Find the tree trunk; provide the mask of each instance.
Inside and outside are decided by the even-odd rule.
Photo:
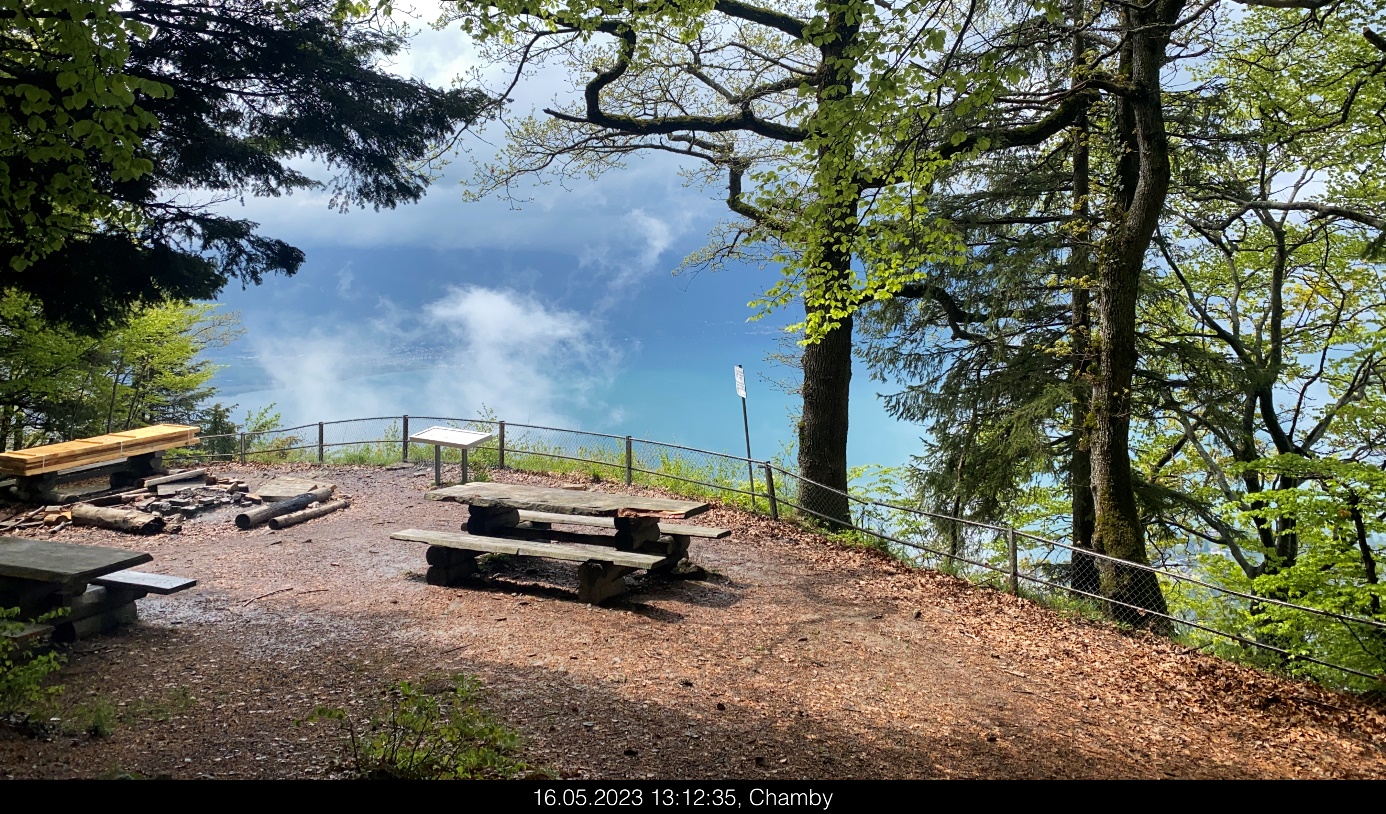
[[[278,530],[296,525],[331,513],[349,507],[350,503],[344,498],[323,503],[316,507],[293,512],[277,517],[272,518],[267,522],[271,529]]]
[[[1099,595],[1101,587],[1096,558],[1079,552],[1093,550],[1094,504],[1091,486],[1091,457],[1088,425],[1093,377],[1090,336],[1090,278],[1094,271],[1091,247],[1092,236],[1090,202],[1091,187],[1088,119],[1085,109],[1073,128],[1072,174],[1075,227],[1070,248],[1070,271],[1074,281],[1072,291],[1071,338],[1073,359],[1072,378],[1071,441],[1069,475],[1071,502],[1072,542],[1077,551],[1071,554],[1070,587],[1087,595]],[[1079,33],[1074,36],[1073,58],[1075,69],[1074,84],[1079,82],[1078,69],[1086,65],[1085,38]],[[1074,0],[1074,28],[1081,31],[1084,13],[1082,0]]]
[[[852,97],[855,67],[850,55],[859,35],[860,19],[847,5],[829,6],[827,30],[837,34],[821,45],[822,63],[833,76],[818,86],[818,114],[810,128],[818,139],[816,184],[821,208],[805,255],[809,278],[805,314],[811,321],[821,307],[813,301],[825,291],[830,302],[835,291],[851,285],[852,242],[857,222],[860,193],[855,171],[857,162],[855,142],[822,123],[838,105]],[[800,505],[831,527],[851,526],[850,507],[846,493],[849,390],[851,376],[853,321],[846,315],[803,352],[802,414],[799,426],[799,474],[806,480],[799,489]]]
[[[1075,359],[1071,432],[1072,436],[1069,475],[1071,504],[1072,542],[1076,550],[1071,556],[1070,587],[1087,595],[1099,595],[1101,588],[1097,559],[1081,551],[1096,551],[1094,539],[1095,510],[1092,486],[1091,442],[1087,424],[1090,412],[1092,379],[1087,358],[1089,350],[1087,341],[1089,301],[1087,289],[1076,285],[1074,292],[1074,347]]]
[[[1165,202],[1171,175],[1167,135],[1164,128],[1160,76],[1170,29],[1183,7],[1182,0],[1155,0],[1143,6],[1129,5],[1122,10],[1123,43],[1119,75],[1130,89],[1116,100],[1115,123],[1118,130],[1118,187],[1109,221],[1112,226],[1098,261],[1097,333],[1090,431],[1093,493],[1095,507],[1093,546],[1107,555],[1139,565],[1148,565],[1142,525],[1134,493],[1129,451],[1132,381],[1137,361],[1136,316],[1139,284],[1145,256]],[[1171,630],[1168,621],[1150,613],[1167,614],[1167,606],[1154,573],[1103,559],[1099,563],[1102,590],[1115,620],[1164,632]]]
[[[852,359],[852,319],[842,319],[840,326],[826,333],[820,341],[806,347],[803,354],[803,409],[798,428],[798,453],[799,473],[804,480],[799,488],[799,503],[819,519],[834,525],[850,525],[850,506],[846,496],[849,389]],[[830,488],[818,488],[808,481]]]

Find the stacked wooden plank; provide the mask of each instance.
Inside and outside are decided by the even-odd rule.
[[[198,443],[198,427],[174,424],[161,424],[106,435],[13,451],[0,453],[0,473],[21,476],[34,476],[117,459],[156,452]]]

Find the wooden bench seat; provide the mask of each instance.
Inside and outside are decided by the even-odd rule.
[[[522,510],[518,512],[520,520],[532,523],[557,524],[565,524],[605,528],[615,528],[615,518],[599,517]],[[661,521],[658,526],[660,533],[710,539],[722,539],[729,536],[732,532],[726,529],[671,523]]]
[[[668,557],[620,550],[606,546],[570,543],[544,543],[468,534],[464,532],[452,532],[409,529],[391,534],[392,539],[424,543],[428,545],[466,551],[539,557],[580,562],[595,560],[646,570],[666,563]]]
[[[198,580],[189,578],[129,570],[121,570],[93,579],[93,583],[104,586],[132,589],[145,594],[169,595],[196,586]]]
[[[619,550],[608,546],[574,543],[549,543],[493,537],[457,532],[409,529],[391,534],[391,539],[423,543],[430,546],[427,556],[430,566],[428,580],[430,584],[449,585],[475,572],[474,558],[480,554],[506,554],[579,562],[579,600],[594,604],[626,592],[625,575],[639,569],[655,569],[676,564],[678,557]]]

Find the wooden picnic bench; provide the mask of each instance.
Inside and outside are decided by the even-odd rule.
[[[134,621],[138,617],[134,601],[152,594],[168,595],[197,585],[194,579],[129,570],[131,566],[152,561],[150,554],[110,548],[22,538],[0,537],[0,607],[19,607],[22,618],[33,619],[53,610],[66,609],[66,614],[45,625],[29,625],[20,633],[30,637],[50,631],[55,640],[69,642]]]
[[[59,483],[77,478],[110,474],[112,488],[130,485],[136,478],[163,473],[162,458],[166,450],[198,443],[199,428],[187,425],[161,424],[104,435],[0,453],[0,474],[14,475],[16,492],[24,499],[48,500],[55,498],[54,489]]]
[[[428,544],[426,559],[430,566],[427,577],[430,584],[452,585],[476,572],[475,558],[483,554],[509,554],[579,562],[579,600],[595,604],[626,592],[625,576],[639,569],[658,571],[671,569],[687,556],[690,537],[725,538],[731,531],[672,523],[708,510],[706,503],[510,484],[474,483],[429,491],[425,497],[468,504],[470,513],[463,533],[414,529],[393,533],[391,538]],[[612,528],[615,535],[564,531],[551,528],[555,524]]]

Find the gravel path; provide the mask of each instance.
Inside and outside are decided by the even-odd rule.
[[[225,466],[216,473],[258,482],[289,470],[312,471],[354,498],[352,508],[281,532],[236,530],[225,511],[188,521],[182,533],[141,539],[93,529],[64,529],[56,538],[150,551],[156,559],[145,569],[199,578],[192,592],[140,600],[140,625],[73,646],[61,678],[66,706],[114,704],[117,722],[110,736],[64,735],[36,738],[0,730],[0,777],[70,777],[127,771],[152,776],[279,777],[330,776],[342,753],[335,728],[296,724],[321,704],[370,709],[386,685],[401,679],[432,681],[458,671],[478,675],[486,685],[486,705],[527,737],[527,758],[569,777],[633,778],[1230,777],[1386,777],[1386,716],[1381,709],[1197,654],[1149,637],[1133,637],[940,574],[906,569],[873,552],[845,549],[787,525],[716,507],[696,522],[735,530],[727,540],[694,540],[691,557],[711,573],[700,582],[633,578],[634,593],[603,608],[578,604],[573,564],[512,558],[496,563],[472,587],[440,589],[424,583],[423,545],[388,540],[389,532],[407,527],[456,529],[466,508],[423,500],[432,470],[410,468]],[[552,478],[500,472],[497,480],[555,484]]]

